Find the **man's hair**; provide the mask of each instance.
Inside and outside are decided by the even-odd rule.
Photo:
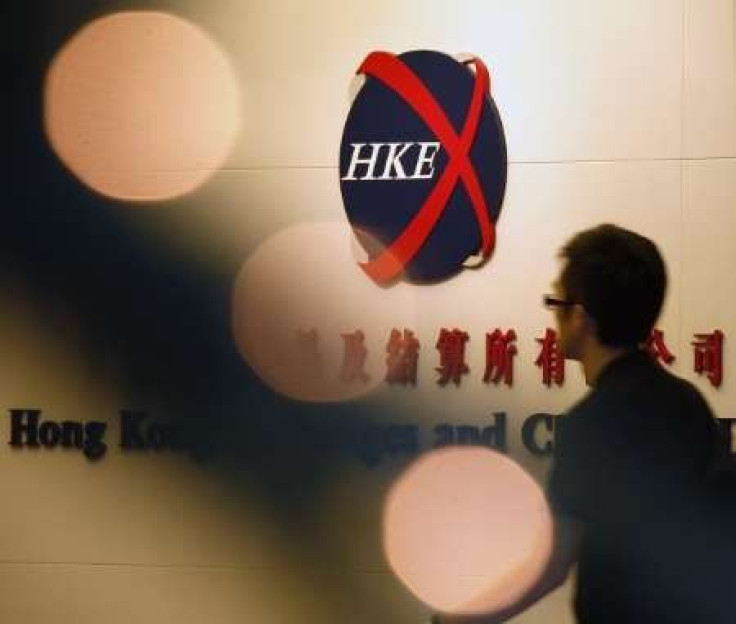
[[[660,313],[666,289],[667,281],[665,265],[657,247],[651,240],[636,233],[611,224],[604,224],[578,233],[562,248],[560,256],[567,261],[561,276],[561,284],[568,299],[582,305],[590,316],[596,321],[598,338],[602,344],[612,347],[629,347],[638,345],[646,341]]]

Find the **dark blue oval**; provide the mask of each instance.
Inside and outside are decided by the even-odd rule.
[[[345,124],[340,149],[340,185],[346,214],[366,252],[373,258],[378,251],[371,238],[387,247],[402,233],[429,195],[448,162],[448,155],[441,146],[434,161],[434,176],[430,179],[392,180],[345,180],[353,152],[352,144],[438,142],[434,133],[401,97],[377,79],[368,76],[364,85],[354,100]],[[477,219],[463,182],[459,179],[442,215],[423,246],[405,268],[404,275],[409,281],[424,282],[441,280],[456,274],[469,256],[479,252],[481,242]],[[448,55],[433,51],[410,51],[398,56],[420,78],[442,108],[459,136],[464,125],[474,86],[475,75],[468,67]],[[503,127],[495,104],[489,93],[484,100],[476,136],[470,151],[470,159],[480,182],[491,221],[497,223],[505,190],[507,170],[507,156]],[[413,172],[415,160],[408,159],[407,173]],[[383,172],[384,160],[379,157],[377,173]],[[363,156],[370,154],[366,146]]]

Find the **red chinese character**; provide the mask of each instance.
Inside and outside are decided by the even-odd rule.
[[[498,384],[503,378],[505,384],[509,386],[513,385],[513,358],[517,351],[516,347],[513,343],[516,339],[516,334],[513,329],[509,329],[505,334],[499,329],[495,329],[491,334],[486,333],[486,367],[483,381],[487,383],[491,380],[494,384]]]
[[[385,381],[390,384],[398,383],[404,385],[410,383],[415,386],[417,378],[418,353],[420,345],[412,331],[404,329],[403,334],[397,329],[392,329],[389,341],[386,347],[387,356],[386,361],[387,369]]]
[[[322,377],[322,359],[318,349],[318,333],[314,328],[308,331],[297,330],[296,337],[296,348],[295,361],[300,373],[312,379],[316,379]]]
[[[722,348],[724,336],[723,332],[719,330],[715,330],[712,334],[695,334],[696,341],[692,342],[694,349],[694,373],[701,374],[705,372],[713,387],[720,387],[722,380]]]
[[[654,329],[651,334],[646,343],[646,348],[652,357],[656,360],[660,360],[669,366],[676,358],[669,350],[664,341],[664,334],[662,330]]]
[[[345,333],[341,334],[344,344],[343,358],[341,371],[339,376],[342,381],[349,382],[356,380],[363,382],[367,382],[370,377],[364,372],[364,367],[368,352],[364,345],[365,335],[360,329],[352,333]]]
[[[561,351],[556,331],[547,327],[544,338],[537,338],[536,340],[541,346],[541,350],[535,364],[542,368],[542,380],[545,385],[550,386],[553,382],[559,386],[563,385],[564,377],[565,361]]]
[[[440,332],[436,347],[440,352],[440,366],[435,369],[440,374],[440,378],[436,381],[441,385],[445,385],[450,381],[454,382],[458,387],[460,385],[461,375],[469,373],[469,368],[465,362],[465,345],[469,338],[468,333],[458,329],[448,330],[443,328]]]

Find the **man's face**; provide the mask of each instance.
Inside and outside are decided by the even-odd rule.
[[[562,353],[565,358],[575,360],[580,359],[580,346],[584,329],[584,323],[581,322],[581,316],[582,310],[579,305],[571,305],[569,306],[557,306],[553,308],[559,342]],[[552,288],[554,296],[561,301],[569,301],[560,277],[552,283]]]

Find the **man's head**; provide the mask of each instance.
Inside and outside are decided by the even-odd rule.
[[[566,357],[580,360],[583,349],[593,341],[604,347],[618,349],[634,348],[646,341],[660,313],[666,289],[666,270],[661,255],[652,241],[636,233],[614,225],[605,224],[578,233],[564,245],[559,255],[564,263],[561,274],[555,284],[556,296],[569,304],[557,307],[556,314],[562,349]]]

